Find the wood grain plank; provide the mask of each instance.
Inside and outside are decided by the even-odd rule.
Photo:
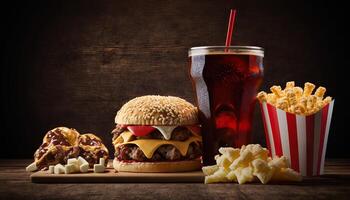
[[[163,182],[174,183],[182,183],[186,182],[199,183],[204,183],[204,174],[200,171],[191,172],[173,173],[137,173],[117,172],[113,169],[106,169],[106,173],[93,173],[90,169],[90,173],[64,174],[48,174],[47,171],[42,171],[36,172],[30,175],[30,178],[33,183],[137,183],[141,182],[152,183],[159,183]]]

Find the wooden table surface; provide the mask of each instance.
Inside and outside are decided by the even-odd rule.
[[[25,170],[25,166],[31,162],[31,160],[0,160],[0,200],[15,199],[24,199],[28,200],[33,199],[82,199],[86,200],[91,199],[153,199],[179,199],[183,200],[188,199],[194,199],[198,200],[205,199],[294,199],[350,199],[350,160],[327,160],[325,170],[326,175],[320,177],[306,178],[303,182],[292,185],[276,185],[248,184],[242,185],[230,183],[231,184],[212,184],[208,185],[199,183],[140,183],[86,184],[36,184],[30,182],[29,174]]]

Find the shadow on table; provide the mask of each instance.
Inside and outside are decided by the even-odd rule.
[[[299,185],[304,186],[302,185],[308,186],[313,185],[317,186],[328,185],[350,185],[350,174],[329,174],[325,175],[312,177],[304,177],[302,182],[269,182],[270,185]]]

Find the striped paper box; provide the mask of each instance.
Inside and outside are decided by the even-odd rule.
[[[260,104],[265,132],[267,146],[271,156],[286,156],[290,162],[291,168],[299,172],[304,176],[314,176],[323,174],[325,157],[328,137],[334,102],[334,100],[316,113],[312,115],[306,116],[298,115],[286,112],[272,105],[265,102],[261,103]]]

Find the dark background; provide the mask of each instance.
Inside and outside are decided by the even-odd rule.
[[[122,104],[134,97],[147,94],[176,95],[193,102],[194,97],[187,71],[187,49],[193,46],[214,45],[223,45],[225,41],[229,8],[238,8],[237,20],[233,36],[233,44],[261,46],[265,48],[265,79],[261,89],[266,90],[273,84],[283,84],[287,81],[294,80],[300,85],[307,81],[327,87],[329,95],[336,97],[336,101],[328,146],[327,157],[350,157],[346,150],[348,138],[343,115],[346,107],[343,96],[344,92],[336,91],[336,85],[340,85],[340,74],[345,56],[344,7],[323,2],[309,3],[302,1],[223,1],[204,0],[184,1],[165,0],[113,1],[56,1],[17,3],[2,6],[1,100],[1,158],[30,158],[40,144],[45,133],[52,128],[59,126],[75,127],[80,133],[93,132],[100,136],[113,154],[110,132],[114,126],[114,115]],[[260,112],[256,109],[254,128],[254,142],[265,144]]]

